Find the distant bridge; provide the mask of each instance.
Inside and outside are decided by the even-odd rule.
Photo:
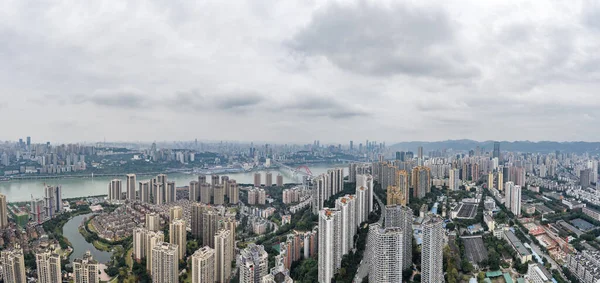
[[[273,163],[281,168],[285,169],[291,172],[294,176],[299,175],[309,176],[309,177],[313,175],[313,174],[308,166],[304,165],[299,166],[295,168],[289,166],[277,161],[273,162]]]

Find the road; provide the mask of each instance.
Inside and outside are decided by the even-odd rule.
[[[366,249],[364,255],[353,282],[358,283],[362,282],[362,279],[367,276],[368,276],[369,268],[369,257],[370,257],[369,253],[369,249]],[[385,207],[379,197],[375,194],[374,193],[375,200],[376,198],[377,203],[381,210],[381,216],[378,222],[378,224],[383,225],[383,221],[386,214]]]

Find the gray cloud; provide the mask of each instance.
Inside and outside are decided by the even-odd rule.
[[[256,106],[262,102],[265,101],[265,97],[257,93],[249,92],[239,92],[235,93],[232,93],[219,96],[216,101],[216,108],[224,110],[249,110],[249,108]]]
[[[390,8],[365,1],[359,1],[357,5],[330,4],[314,15],[308,25],[297,33],[288,44],[292,49],[310,56],[323,56],[340,68],[365,75],[384,76],[403,74],[411,76],[420,76],[449,79],[476,77],[479,73],[478,69],[470,63],[468,59],[456,45],[455,25],[443,10],[435,8],[408,7],[402,4],[394,4]]]
[[[141,91],[133,89],[124,89],[122,90],[100,90],[96,91],[92,94],[86,95],[77,95],[73,96],[72,101],[77,104],[86,103],[91,103],[96,105],[105,107],[128,108],[141,108],[146,106],[149,101]]]

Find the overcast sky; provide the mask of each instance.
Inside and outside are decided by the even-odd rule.
[[[256,140],[278,142],[343,142],[369,139],[389,142],[419,140],[433,141],[446,139],[596,141],[600,139],[600,6],[592,1],[424,1],[392,2],[260,1],[63,1],[43,1],[0,0],[0,140],[15,140],[29,135],[36,141],[89,141],[216,140]]]

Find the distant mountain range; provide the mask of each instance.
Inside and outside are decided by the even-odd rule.
[[[557,150],[564,152],[573,152],[577,153],[590,152],[600,152],[600,142],[566,142],[544,141],[537,142],[525,141],[516,141],[512,142],[506,141],[500,141],[500,147],[501,151],[539,152],[553,152]],[[428,151],[445,149],[449,150],[464,151],[473,150],[478,146],[484,151],[489,152],[493,151],[493,147],[494,141],[485,141],[481,142],[467,139],[461,140],[451,140],[431,142],[422,142],[416,141],[396,143],[389,148],[399,151],[412,151],[416,154],[419,146],[423,146],[424,153],[426,156]]]

